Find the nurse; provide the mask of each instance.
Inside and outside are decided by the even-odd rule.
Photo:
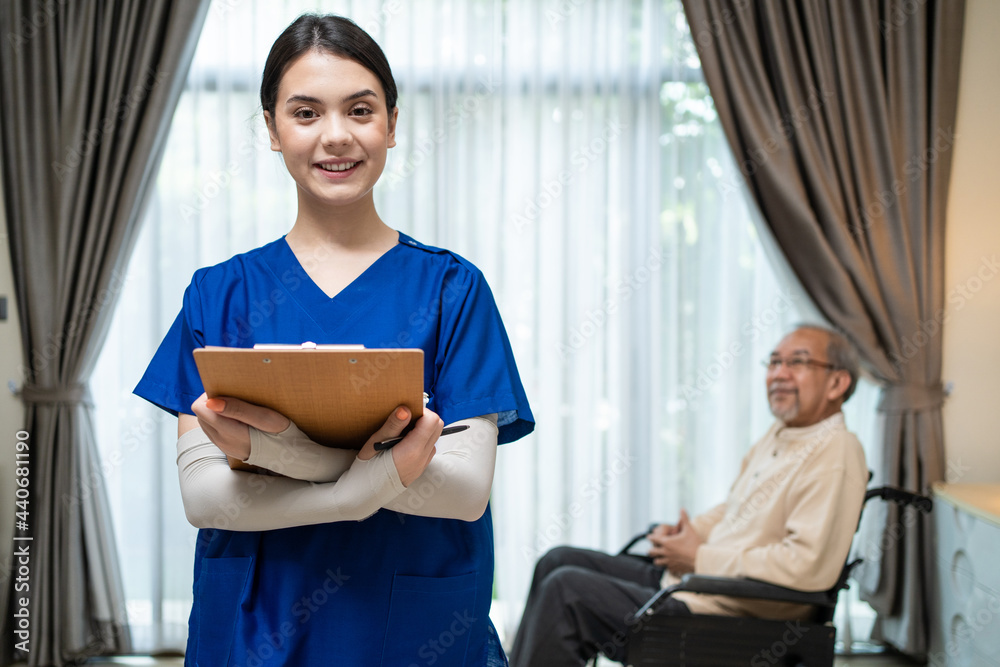
[[[259,95],[273,150],[280,152],[297,189],[297,214],[289,233],[274,242],[196,272],[184,295],[182,308],[134,392],[178,417],[178,470],[186,516],[200,531],[195,553],[194,586],[186,665],[474,666],[507,664],[488,614],[492,595],[493,543],[489,499],[497,445],[516,440],[533,430],[533,419],[493,295],[479,270],[454,253],[425,245],[386,225],[376,212],[372,191],[383,170],[397,122],[396,89],[385,55],[367,33],[343,17],[302,15],[278,37],[266,61]],[[300,343],[305,341],[422,348],[427,409],[404,439],[391,450],[375,453],[373,442],[400,434],[411,418],[404,407],[397,410],[359,452],[317,446],[280,414],[230,398],[206,400],[191,351],[207,345],[250,347],[257,343]],[[226,454],[277,472],[280,476],[229,470]],[[469,424],[462,433],[440,437],[443,424]]]

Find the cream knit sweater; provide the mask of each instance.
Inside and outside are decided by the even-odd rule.
[[[863,449],[855,436],[847,430],[840,412],[811,427],[791,428],[777,421],[744,458],[740,472],[725,502],[691,520],[696,531],[706,541],[697,552],[695,570],[697,574],[754,578],[805,591],[827,590],[835,583],[845,562],[857,526],[868,478]],[[811,609],[798,605],[679,592],[675,597],[686,603],[693,613],[757,616],[782,619],[804,618]],[[667,572],[662,585],[676,584],[677,578]]]

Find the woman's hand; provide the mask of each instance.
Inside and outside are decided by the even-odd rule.
[[[226,397],[209,398],[203,393],[192,405],[192,410],[205,434],[227,455],[243,461],[249,457],[251,444],[249,426],[271,433],[279,433],[285,430],[291,423],[288,418],[273,410],[237,399]]]
[[[437,414],[425,408],[422,415],[410,432],[390,450],[400,480],[404,486],[408,486],[421,475],[436,453],[436,444],[443,427],[443,422]],[[384,424],[367,442],[358,454],[358,458],[366,460],[375,456],[374,444],[390,438],[399,436],[410,420],[411,414],[405,406],[399,406],[389,417]]]

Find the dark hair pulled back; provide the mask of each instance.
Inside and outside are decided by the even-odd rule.
[[[398,94],[389,64],[382,50],[370,35],[352,21],[344,17],[333,15],[303,14],[290,24],[275,41],[266,60],[261,82],[260,97],[262,109],[274,117],[278,88],[282,77],[292,62],[302,55],[313,50],[324,52],[355,61],[369,70],[379,79],[385,94],[387,109],[390,113],[396,105]]]

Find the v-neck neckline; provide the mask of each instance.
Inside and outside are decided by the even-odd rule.
[[[294,264],[296,271],[306,278],[310,286],[318,293],[317,297],[319,301],[333,302],[346,293],[352,290],[357,284],[362,283],[369,273],[378,273],[378,266],[388,256],[394,253],[402,242],[402,236],[397,232],[398,236],[395,244],[380,255],[360,273],[333,295],[329,294],[319,286],[301,263],[298,257],[288,243],[286,236],[282,236],[281,242]]]
[[[276,276],[284,276],[291,270],[298,280],[278,279],[284,289],[291,297],[314,322],[329,333],[333,333],[351,320],[353,315],[364,307],[369,306],[372,298],[386,283],[393,273],[391,260],[398,252],[406,237],[400,232],[398,242],[379,257],[334,296],[327,295],[307,272],[283,236],[274,245],[275,252],[268,262]]]

